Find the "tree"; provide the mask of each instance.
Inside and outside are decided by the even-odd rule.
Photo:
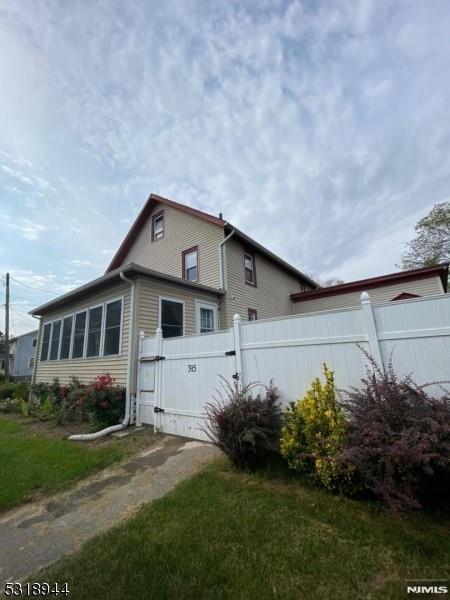
[[[440,263],[450,261],[450,202],[444,202],[435,205],[429,213],[416,224],[415,229],[417,236],[407,244],[401,260],[401,267],[405,270],[429,266]]]

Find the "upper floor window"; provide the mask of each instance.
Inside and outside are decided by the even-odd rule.
[[[155,241],[164,238],[164,211],[160,211],[152,216],[152,241]]]
[[[32,347],[36,347],[37,343],[37,338],[33,338],[32,343]]]
[[[194,247],[188,250],[187,250],[182,253],[183,273],[183,278],[189,281],[198,281],[198,247]]]
[[[256,286],[255,260],[254,255],[245,252],[244,255],[245,279],[245,283],[251,285]]]

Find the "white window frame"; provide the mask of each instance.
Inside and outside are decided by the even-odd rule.
[[[185,301],[177,298],[168,297],[164,296],[159,296],[159,300],[158,323],[158,328],[162,329],[161,321],[162,313],[162,301],[176,302],[177,303],[182,304],[183,308],[183,331],[182,336],[185,336],[185,325],[186,327],[185,318]],[[175,336],[178,337],[182,337],[180,336]],[[172,338],[167,338],[170,339]]]
[[[100,303],[95,305],[89,306],[87,310],[87,325],[86,330],[84,356],[86,360],[90,360],[95,359],[102,358],[103,341],[104,327],[104,303]],[[90,356],[87,355],[88,341],[89,330],[90,318],[90,312],[95,309],[102,307],[102,318],[100,330],[100,336],[99,353],[98,355]]]
[[[108,359],[112,357],[121,356],[122,352],[122,334],[123,330],[124,308],[124,297],[122,296],[109,300],[105,301],[104,306],[104,317],[102,327],[102,339],[103,339],[101,348],[102,352],[101,356]],[[118,353],[114,354],[105,355],[104,352],[105,332],[106,328],[106,309],[108,305],[118,301],[122,302],[121,303],[120,331],[119,336],[119,349]]]
[[[74,313],[66,315],[62,318],[60,345],[58,356],[58,360],[60,361],[64,361],[71,360],[72,350],[73,339],[74,329]],[[70,340],[69,347],[69,355],[67,358],[63,359],[61,357],[62,341],[62,337],[64,321],[64,320],[68,318],[72,318],[72,324]]]
[[[73,325],[71,338],[70,359],[76,361],[84,360],[86,355],[87,332],[88,314],[89,307],[88,307],[73,313]],[[81,314],[86,312],[85,326],[83,344],[83,351],[82,356],[74,358],[73,353],[74,340],[75,328],[76,319],[77,315]]]
[[[39,361],[42,362],[49,362],[50,345],[52,333],[52,321],[47,321],[42,324],[42,338],[41,347],[37,349],[36,353],[39,357]],[[42,360],[41,355],[42,351],[42,347],[44,339],[44,330],[47,325],[50,325],[50,329],[49,344],[47,350],[47,354],[45,360]]]
[[[59,360],[62,332],[62,327],[63,317],[59,317],[51,321],[51,331],[49,348],[46,362],[58,362]],[[53,334],[54,324],[60,320],[61,324],[59,337],[58,346],[57,356],[55,359],[51,359],[51,351],[53,338]]]
[[[195,300],[195,328],[196,334],[200,334],[200,328],[201,324],[200,313],[201,308],[209,309],[210,310],[212,309],[214,313],[214,330],[212,331],[217,331],[219,329],[218,324],[218,306],[216,303],[197,300]]]
[[[108,359],[117,357],[122,355],[122,340],[124,321],[125,296],[119,296],[94,305],[89,305],[75,312],[60,316],[50,321],[44,322],[42,326],[42,337],[45,325],[50,325],[50,336],[48,350],[46,360],[41,360],[41,354],[36,350],[39,362],[59,362],[89,360],[95,360],[104,358]],[[121,301],[120,335],[119,342],[119,352],[116,354],[105,355],[104,350],[106,319],[106,309],[108,305],[117,301]],[[102,306],[102,317],[100,343],[100,352],[98,356],[87,356],[87,349],[89,326],[89,311]],[[74,358],[73,353],[76,317],[81,313],[86,313],[82,356]],[[61,352],[63,325],[65,319],[72,318],[72,328],[70,342],[69,358],[61,359]],[[61,321],[61,328],[60,332],[57,358],[50,361],[51,344],[53,333],[53,326],[56,321]],[[184,309],[183,307],[183,326],[184,324]],[[184,334],[184,326],[183,328],[183,336]],[[179,300],[174,301],[181,302]]]

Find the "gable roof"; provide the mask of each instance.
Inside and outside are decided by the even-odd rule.
[[[222,219],[216,217],[212,215],[166,198],[160,196],[155,194],[151,193],[149,197],[134,222],[108,267],[105,272],[107,273],[118,267],[125,258],[132,245],[140,231],[146,222],[156,204],[159,203],[175,208],[193,216],[197,217],[216,225],[223,227],[226,222]]]
[[[448,263],[390,274],[366,279],[358,280],[325,288],[321,288],[301,293],[297,293],[291,294],[291,301],[298,302],[314,299],[322,297],[343,294],[351,292],[363,291],[389,285],[401,283],[405,281],[413,281],[435,276],[440,276],[444,291],[447,292],[447,287],[449,267]]]
[[[307,275],[297,269],[276,255],[235,227],[229,222],[210,214],[155,194],[151,193],[144,206],[138,215],[115,255],[108,267],[105,273],[106,274],[119,267],[127,255],[133,243],[149,217],[157,203],[172,207],[225,229],[227,234],[234,230],[234,237],[246,245],[277,264],[281,267],[307,283],[313,288],[317,288],[318,284]]]

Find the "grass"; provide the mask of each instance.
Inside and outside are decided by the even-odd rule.
[[[223,599],[308,598],[404,598],[406,578],[450,577],[450,522],[448,518],[419,514],[396,516],[377,506],[353,501],[303,486],[296,482],[236,473],[223,462],[218,462],[176,488],[172,493],[142,509],[136,517],[85,545],[79,553],[58,563],[39,575],[40,581],[68,582],[72,597],[78,600],[97,598],[120,599]]]
[[[37,494],[53,492],[61,489],[73,482],[86,476],[95,470],[103,468],[123,458],[126,454],[126,447],[117,440],[99,447],[86,447],[61,439],[51,438],[32,431],[25,425],[7,418],[0,418],[0,511],[7,509],[21,502],[28,500]]]

